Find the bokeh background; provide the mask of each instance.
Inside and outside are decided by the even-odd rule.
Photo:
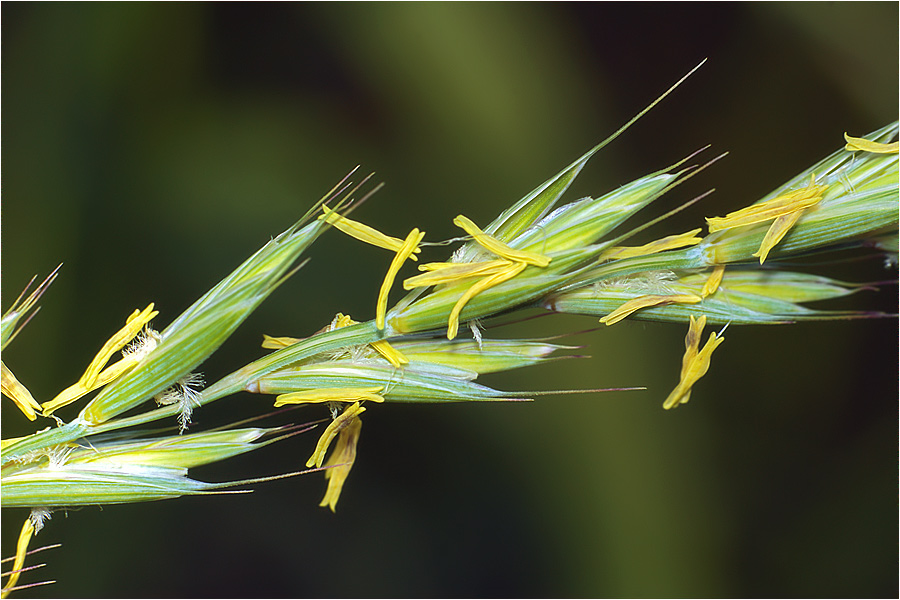
[[[420,225],[432,240],[456,235],[450,220],[460,212],[483,224],[614,130],[705,57],[710,61],[673,95],[590,162],[568,196],[597,195],[678,160],[706,144],[730,156],[660,201],[660,211],[716,187],[705,202],[648,233],[648,238],[688,229],[704,217],[744,206],[840,146],[844,130],[860,136],[898,118],[898,7],[896,3],[383,4],[5,3],[2,8],[3,199],[2,240],[3,307],[7,307],[31,276],[65,263],[39,314],[3,358],[41,400],[75,381],[98,348],[132,309],[156,301],[160,329],[270,237],[286,228],[355,164],[388,184],[354,216],[397,236]],[[686,327],[632,322],[570,338],[593,356],[485,379],[503,390],[647,385],[645,392],[543,397],[531,404],[380,406],[367,411],[359,456],[335,515],[316,507],[325,484],[318,475],[264,484],[253,493],[57,512],[35,543],[64,543],[41,557],[55,586],[22,592],[18,597],[742,596],[897,597],[897,321],[886,320],[732,328],[688,406],[667,413],[660,404],[677,381]],[[389,256],[336,234],[327,234],[310,249],[311,262],[273,295],[202,369],[210,382],[260,355],[260,334],[304,336],[324,326],[338,310],[368,320]],[[303,464],[318,436],[310,434],[194,473],[211,482],[291,471]],[[197,430],[268,411],[272,399],[243,393],[195,413]],[[816,266],[819,271],[856,281],[896,280],[878,258]],[[542,318],[491,335],[546,335],[595,327],[594,318]],[[897,311],[896,286],[863,293],[837,306]],[[3,511],[3,555],[10,555],[25,511]],[[32,427],[4,402],[3,437],[29,432]],[[310,408],[290,416],[300,421],[323,416]]]

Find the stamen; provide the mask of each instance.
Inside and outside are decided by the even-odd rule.
[[[324,460],[325,454],[333,438],[342,430],[352,424],[366,409],[361,406],[359,402],[355,402],[344,410],[342,414],[332,421],[325,430],[320,438],[312,455],[305,465],[308,467],[321,467]]]
[[[514,277],[523,271],[527,265],[523,262],[514,262],[500,272],[480,280],[472,285],[458,300],[451,311],[448,322],[448,340],[454,339],[458,332],[459,320],[459,316],[466,303],[479,293],[506,281]]]
[[[43,415],[48,416],[57,409],[73,402],[94,390],[104,386],[133,368],[142,360],[146,353],[138,352],[131,352],[109,367],[103,368],[114,353],[122,349],[138,335],[149,321],[158,315],[158,311],[154,311],[152,303],[142,311],[135,310],[126,321],[126,325],[109,339],[97,354],[79,381],[62,391],[53,399],[42,405]]]
[[[330,326],[331,330],[333,330],[349,326],[357,323],[349,315],[345,315],[341,313],[337,313]]]
[[[418,246],[419,242],[423,239],[425,234],[414,228],[408,235],[392,261],[381,287],[378,298],[376,313],[376,325],[379,330],[384,330],[388,298],[388,294],[395,278],[404,261],[411,256],[413,252]]]
[[[750,206],[722,217],[706,218],[710,233],[718,231],[769,221],[779,217],[809,208],[819,203],[828,185],[815,185],[813,175],[809,185],[800,189],[792,191],[762,203]]]
[[[720,285],[723,279],[725,269],[725,265],[718,265],[714,267],[713,271],[701,290],[701,297],[705,298],[716,292]]]
[[[497,255],[510,261],[521,262],[541,267],[547,267],[551,261],[551,258],[537,253],[513,249],[494,237],[485,233],[473,222],[461,214],[454,219],[453,223],[467,232],[480,245],[484,248]]]
[[[380,355],[390,362],[393,367],[398,368],[409,363],[409,359],[401,352],[392,346],[385,340],[380,340],[369,344],[380,354]]]
[[[675,303],[695,304],[702,301],[702,297],[694,294],[680,294],[676,295],[647,295],[638,297],[628,301],[612,312],[599,320],[609,326],[618,322],[624,319],[640,309]]]
[[[0,594],[0,598],[6,598],[15,586],[20,576],[21,571],[23,567],[28,546],[35,529],[30,516],[25,521],[20,532],[17,544],[16,551],[15,560],[9,576]]]
[[[772,223],[765,236],[758,251],[751,255],[759,258],[760,265],[763,264],[768,254],[774,247],[789,231],[796,223],[804,211],[798,211],[793,213],[780,216]]]
[[[2,393],[11,399],[27,418],[32,421],[36,420],[36,411],[41,411],[41,406],[33,397],[29,391],[24,385],[20,383],[8,367],[4,363],[0,362],[0,367],[2,371]]]
[[[705,375],[709,368],[711,354],[725,339],[713,331],[703,349],[698,351],[701,334],[706,322],[706,315],[701,316],[697,321],[691,314],[689,331],[685,339],[686,352],[683,357],[680,382],[664,402],[663,408],[667,410],[681,404],[687,403],[690,398],[691,388],[699,379]]]
[[[95,380],[93,386],[87,387],[81,380],[61,392],[53,399],[43,404],[42,407],[44,416],[51,416],[54,411],[75,401],[94,390],[106,385],[130,370],[140,362],[141,357],[136,355],[124,357],[101,372]]]
[[[850,151],[859,151],[882,154],[897,153],[900,151],[900,142],[886,143],[881,143],[861,138],[851,137],[845,131],[844,136],[846,143],[845,150]]]
[[[712,232],[774,220],[766,234],[759,249],[753,256],[759,257],[762,265],[768,254],[796,223],[805,210],[817,204],[823,199],[823,195],[828,185],[815,185],[815,174],[812,174],[808,186],[777,197],[773,199],[732,213],[722,218],[706,218],[710,232]]]
[[[87,387],[92,387],[101,371],[113,354],[126,346],[141,330],[151,320],[158,315],[158,311],[153,311],[153,302],[142,311],[135,310],[128,318],[125,326],[108,340],[97,354],[81,378],[81,382]]]
[[[618,260],[648,255],[679,248],[695,245],[701,242],[703,239],[695,236],[702,230],[700,228],[681,234],[669,236],[638,247],[613,247],[606,250],[600,254],[597,261],[602,261],[614,259]]]
[[[355,461],[358,441],[361,430],[361,419],[355,417],[339,434],[338,441],[334,450],[326,461],[324,466],[331,466],[325,472],[325,477],[328,483],[326,492],[319,506],[327,506],[334,512],[344,484]]]
[[[302,340],[297,338],[287,337],[275,337],[264,334],[264,339],[261,346],[266,349],[279,349],[287,347],[297,343]]]
[[[358,402],[367,400],[375,402],[383,402],[384,398],[377,393],[383,391],[383,386],[372,386],[374,387],[346,388],[321,388],[288,393],[276,396],[275,408],[289,404],[298,404],[332,402]]]
[[[317,218],[325,221],[344,233],[354,238],[369,244],[396,252],[402,247],[403,240],[386,235],[371,227],[360,222],[349,219],[340,215],[335,211],[323,204],[321,208],[325,214]],[[413,252],[420,253],[421,249],[417,248]],[[411,256],[411,260],[417,260],[416,256]]]
[[[404,289],[410,290],[415,288],[457,282],[468,278],[492,275],[507,269],[513,263],[503,259],[473,263],[431,263],[420,265],[418,269],[429,272],[406,279],[403,283]]]

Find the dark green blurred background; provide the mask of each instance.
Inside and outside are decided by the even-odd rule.
[[[65,263],[40,312],[3,358],[41,401],[71,383],[131,310],[156,301],[160,329],[271,236],[283,230],[357,163],[388,185],[354,216],[397,236],[419,225],[434,239],[456,235],[450,220],[460,212],[483,224],[626,121],[706,56],[710,61],[687,83],[589,164],[569,196],[595,195],[674,162],[707,143],[729,157],[662,200],[658,212],[715,186],[715,195],[647,236],[679,232],[752,201],[840,146],[844,130],[860,136],[898,118],[897,3],[704,4],[4,4],[2,8],[3,198],[2,263],[5,309],[31,276]],[[319,474],[263,485],[253,494],[57,512],[35,543],[64,543],[40,558],[50,563],[40,574],[61,583],[18,596],[189,596],[794,596],[897,597],[897,321],[892,319],[761,328],[732,327],[688,406],[666,413],[660,403],[677,381],[686,327],[632,322],[572,338],[593,356],[487,379],[504,390],[647,385],[649,391],[541,398],[530,405],[379,406],[367,411],[358,460],[335,515],[316,507],[325,486]],[[312,262],[273,295],[203,368],[209,382],[260,355],[260,334],[308,336],[342,310],[361,320],[371,318],[388,254],[330,233],[311,248]],[[211,482],[289,471],[302,466],[318,435],[310,434],[195,473]],[[195,413],[195,431],[269,410],[271,398],[242,394]],[[544,335],[594,327],[596,319],[568,317],[530,322],[495,335]],[[874,259],[821,267],[819,271],[861,282],[896,278]],[[863,292],[841,306],[897,311],[895,286],[878,293]],[[3,513],[3,555],[10,555],[25,510]],[[4,437],[32,431],[7,401],[3,406]],[[298,421],[323,416],[310,408],[293,414]]]

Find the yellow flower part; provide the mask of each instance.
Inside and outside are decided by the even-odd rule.
[[[390,362],[393,367],[398,368],[409,363],[409,359],[401,352],[388,343],[385,339],[370,343],[370,344],[380,355]]]
[[[614,259],[618,260],[648,255],[679,248],[696,245],[702,241],[702,238],[696,236],[702,230],[699,228],[682,234],[669,236],[638,247],[613,247],[606,250],[600,254],[598,261],[604,261]]]
[[[49,416],[57,409],[75,401],[94,390],[104,386],[122,375],[138,364],[140,357],[136,356],[126,356],[102,371],[89,388],[81,380],[61,392],[53,399],[44,403],[42,407],[44,416]]]
[[[472,285],[458,300],[451,311],[448,322],[448,331],[447,336],[448,340],[453,340],[456,336],[458,332],[459,320],[459,316],[464,306],[476,295],[490,288],[506,281],[514,277],[523,271],[527,265],[523,262],[514,262],[500,272],[482,279]]]
[[[405,260],[410,257],[421,241],[424,237],[425,233],[414,228],[408,235],[392,261],[381,287],[378,298],[376,312],[376,325],[379,330],[383,330],[385,325],[385,319],[387,308],[388,294],[395,278],[400,268]]]
[[[325,472],[325,477],[328,483],[326,492],[319,506],[327,506],[334,512],[344,484],[355,461],[357,444],[361,430],[361,419],[355,417],[345,428],[340,431],[335,448],[323,466],[329,467]]]
[[[28,546],[35,530],[34,525],[30,517],[25,520],[18,539],[14,563],[1,593],[0,598],[6,598],[15,586],[20,576],[23,567]]]
[[[722,217],[706,218],[710,233],[718,231],[760,223],[776,219],[779,217],[807,209],[819,203],[822,199],[824,193],[828,185],[815,185],[815,175],[813,174],[808,186],[798,189],[764,202],[750,206]]]
[[[705,298],[716,292],[720,285],[723,279],[725,269],[725,265],[718,265],[714,267],[713,271],[701,290],[701,297]]]
[[[275,337],[264,334],[263,337],[262,348],[269,349],[281,349],[297,343],[302,340],[297,338],[287,337]]]
[[[516,262],[520,262],[541,267],[547,267],[551,261],[551,258],[537,253],[513,249],[494,237],[485,233],[473,222],[463,215],[459,215],[454,219],[453,223],[471,235],[476,242],[484,248],[497,255],[508,260]]]
[[[8,447],[22,440],[27,438],[29,436],[21,436],[23,437],[8,438],[0,440],[0,450],[4,450]]]
[[[354,238],[369,244],[396,252],[402,247],[403,241],[399,239],[384,234],[375,229],[360,222],[352,220],[342,216],[323,204],[322,209],[324,214],[317,218],[325,221],[344,233]],[[413,253],[419,253],[422,249],[416,248]],[[411,256],[411,260],[417,260],[416,256]]]
[[[36,420],[36,411],[41,411],[41,406],[33,397],[29,391],[24,385],[20,383],[8,367],[0,360],[0,370],[2,370],[2,393],[11,399],[27,418],[32,421]]]
[[[430,263],[418,266],[420,270],[428,272],[406,279],[403,283],[404,289],[409,290],[419,287],[425,287],[455,282],[472,277],[482,277],[495,274],[506,269],[513,263],[507,260],[502,259],[473,263]]]
[[[331,330],[333,330],[353,325],[358,323],[349,316],[342,313],[337,313],[331,325]]]
[[[506,281],[521,273],[529,265],[545,267],[551,262],[551,258],[537,253],[513,249],[494,237],[483,232],[474,222],[462,215],[458,215],[453,222],[469,234],[482,247],[498,256],[501,260],[493,260],[474,263],[429,263],[419,268],[427,273],[404,280],[404,289],[410,289],[450,283],[474,277],[481,277],[456,302],[449,316],[447,337],[451,340],[455,338],[458,332],[460,314],[465,305],[477,294]]]
[[[321,436],[312,455],[305,465],[308,467],[321,467],[324,461],[325,454],[335,436],[345,428],[351,425],[366,409],[361,406],[359,402],[355,402],[354,404],[350,405],[336,418],[330,423]]]
[[[761,265],[763,264],[768,254],[774,247],[788,232],[797,222],[804,211],[798,211],[793,213],[788,214],[777,217],[768,230],[762,242],[759,250],[751,256],[758,257]]]
[[[647,295],[634,298],[626,302],[618,308],[606,316],[601,318],[600,322],[609,326],[618,322],[624,319],[640,309],[675,303],[695,304],[702,301],[702,297],[694,294],[679,294],[677,295]]]
[[[142,311],[135,310],[126,321],[126,325],[106,342],[88,367],[81,379],[82,383],[87,387],[93,386],[101,371],[113,354],[127,345],[141,330],[145,325],[158,315],[158,311],[153,310],[154,304],[152,303]]]
[[[887,143],[889,144],[876,142],[862,138],[851,137],[845,131],[844,136],[846,143],[845,150],[850,151],[859,151],[882,154],[897,153],[900,151],[900,142]]]
[[[383,402],[384,398],[377,393],[383,390],[383,386],[348,388],[320,388],[283,394],[276,396],[275,408],[290,404],[319,403],[326,402],[357,402],[367,400],[378,402]]]
[[[691,314],[689,331],[685,339],[686,352],[683,357],[680,381],[664,402],[663,408],[667,410],[689,401],[692,386],[708,371],[712,352],[724,341],[724,337],[718,337],[713,331],[702,350],[698,350],[702,332],[706,322],[706,315],[701,316],[697,321]]]
[[[44,415],[48,416],[57,409],[71,403],[92,391],[109,383],[130,370],[139,363],[143,356],[139,354],[129,354],[107,368],[103,368],[114,353],[122,349],[138,335],[143,327],[157,315],[159,311],[154,311],[152,303],[142,311],[135,310],[128,318],[125,326],[108,340],[97,354],[79,381],[59,393],[54,399],[42,404]]]
[[[685,353],[682,360],[682,367],[680,376],[680,380],[684,380],[689,367],[696,358],[698,354],[702,331],[706,323],[706,315],[702,315],[697,321],[691,314],[690,318],[689,331],[685,338]],[[679,404],[683,404],[689,401],[691,393],[689,388],[676,398],[673,391],[664,403],[663,407],[667,410]]]

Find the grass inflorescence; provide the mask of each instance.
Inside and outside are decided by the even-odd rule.
[[[269,242],[160,331],[152,323],[161,317],[152,304],[131,314],[90,363],[80,379],[51,399],[39,402],[3,363],[3,391],[28,418],[44,427],[30,435],[2,441],[2,507],[30,508],[2,594],[18,589],[29,543],[54,509],[177,498],[181,496],[217,493],[248,481],[208,483],[190,477],[190,469],[262,448],[298,433],[284,428],[234,427],[208,432],[190,432],[192,411],[242,390],[272,396],[273,405],[322,404],[327,422],[305,466],[325,471],[327,489],[320,504],[334,510],[355,461],[363,413],[385,402],[443,403],[521,400],[543,392],[499,391],[476,381],[484,374],[534,366],[564,357],[573,347],[534,339],[489,339],[482,335],[479,323],[530,308],[585,315],[611,327],[625,319],[683,323],[688,329],[679,380],[662,404],[667,410],[688,402],[696,382],[711,368],[713,352],[725,342],[722,330],[704,335],[706,325],[786,324],[799,321],[884,316],[879,313],[811,308],[807,304],[836,299],[869,287],[794,269],[784,260],[808,254],[857,248],[884,255],[896,264],[898,187],[897,122],[861,138],[835,135],[837,151],[745,208],[723,216],[712,215],[693,229],[639,245],[630,242],[646,225],[622,231],[624,223],[699,170],[684,159],[602,195],[563,202],[566,191],[591,157],[619,135],[630,123],[487,223],[479,224],[461,214],[452,220],[461,231],[457,248],[448,256],[428,256],[440,243],[427,241],[425,231],[415,227],[405,236],[384,234],[349,217],[359,187],[343,180],[292,227]],[[289,275],[304,252],[330,228],[394,253],[370,320],[358,322],[342,314],[308,337],[264,336],[265,356],[204,387],[198,368]],[[37,310],[37,303],[57,275],[56,270],[33,291],[24,291],[3,316],[0,338],[4,351]],[[77,417],[66,423],[53,414],[58,408],[83,402]],[[178,431],[145,429],[150,422],[175,419]],[[403,275],[410,262],[418,265],[419,274]],[[408,294],[390,304],[398,286]]]

